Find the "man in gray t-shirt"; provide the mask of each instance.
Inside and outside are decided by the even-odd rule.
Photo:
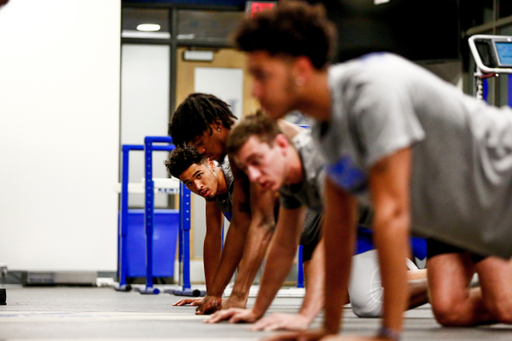
[[[259,293],[253,309],[249,310],[231,309],[215,313],[207,322],[217,322],[223,319],[252,322],[260,317],[268,307],[280,286],[293,259],[286,255],[292,255],[297,246],[297,238],[300,233],[300,221],[304,208],[316,211],[319,219],[323,210],[322,191],[324,174],[322,157],[314,150],[310,131],[305,131],[296,135],[290,143],[274,124],[263,112],[244,117],[232,131],[228,139],[228,149],[230,156],[249,177],[251,181],[274,190],[278,187],[280,195],[280,213],[273,242],[267,260]],[[366,228],[358,227],[357,249],[354,253],[353,277],[349,287],[350,300],[354,313],[361,317],[376,317],[381,315],[382,297],[383,292],[380,280],[378,261],[372,243],[368,242]],[[272,315],[260,321],[255,325],[254,329],[285,328],[296,328],[302,323],[302,329],[311,322],[321,308],[321,293],[318,289],[323,282],[322,264],[317,263],[323,252],[323,242],[321,241],[311,263],[303,267],[308,277],[308,287],[303,305],[295,317],[280,314]],[[410,286],[410,308],[427,303],[426,278],[422,282],[418,281]],[[302,232],[301,243],[308,237],[320,235],[320,225],[309,231],[306,225]],[[362,207],[358,224],[370,226],[371,221],[367,220],[370,215]],[[424,270],[419,270],[410,261],[411,271],[409,275],[424,276]]]
[[[324,328],[314,334],[314,338],[338,333],[343,299],[350,274],[344,268],[350,264],[354,237],[355,213],[358,202],[374,208],[374,234],[383,276],[382,280],[385,290],[383,323],[376,338],[400,339],[403,326],[403,310],[407,301],[405,272],[400,261],[408,254],[407,237],[410,226],[414,232],[483,256],[493,255],[505,258],[489,257],[474,264],[461,253],[436,256],[432,259],[443,259],[435,276],[431,276],[432,266],[428,266],[430,288],[447,293],[443,305],[434,299],[432,306],[436,316],[458,315],[453,319],[437,319],[443,324],[471,325],[498,321],[512,323],[512,260],[512,193],[512,111],[482,104],[418,66],[397,56],[385,53],[367,56],[329,68],[329,54],[333,49],[334,25],[327,20],[323,9],[295,2],[280,4],[272,10],[242,20],[234,36],[238,48],[248,53],[248,69],[253,77],[253,94],[260,102],[263,109],[275,120],[293,110],[298,110],[315,119],[313,133],[317,149],[325,156],[326,170],[324,232],[326,255],[326,302]],[[469,280],[475,270],[479,272],[482,289],[475,293],[468,293]],[[340,239],[347,247],[340,247]]]

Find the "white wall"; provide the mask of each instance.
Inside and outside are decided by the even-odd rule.
[[[27,270],[97,270],[112,271],[116,269],[117,237],[117,198],[112,185],[118,181],[119,134],[120,0],[15,0],[0,8],[0,262],[7,263],[10,269]]]

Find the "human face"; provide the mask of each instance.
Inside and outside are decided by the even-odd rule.
[[[203,134],[198,136],[187,144],[196,147],[196,148],[200,154],[211,160],[215,160],[219,162],[222,162],[226,154],[225,148],[226,144],[226,138],[227,134],[222,132],[227,129],[225,128],[216,124],[210,125],[211,131],[209,130],[204,131]]]
[[[236,161],[240,167],[248,176],[250,181],[258,183],[263,187],[274,191],[279,189],[285,180],[287,169],[286,164],[285,150],[275,140],[272,147],[266,143],[261,141],[255,136],[251,136],[247,141],[240,149],[236,156]]]
[[[178,177],[187,187],[190,190],[194,193],[205,198],[208,202],[214,200],[217,194],[218,186],[218,180],[217,176],[206,162],[199,164],[193,164]]]
[[[296,109],[298,97],[293,68],[294,62],[292,58],[288,58],[277,56],[273,56],[265,51],[256,51],[248,53],[248,68],[249,72],[253,78],[253,84],[252,95],[259,100],[261,106],[273,120],[280,118],[292,111]]]

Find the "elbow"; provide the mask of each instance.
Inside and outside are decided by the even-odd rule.
[[[273,218],[264,219],[260,221],[256,224],[256,229],[267,235],[272,235],[274,232],[276,227],[276,223],[274,219]]]
[[[382,210],[381,212],[376,211],[374,218],[374,230],[376,234],[386,232],[386,234],[407,233],[409,228],[410,222],[410,213],[408,209],[404,207],[394,207],[386,210]]]

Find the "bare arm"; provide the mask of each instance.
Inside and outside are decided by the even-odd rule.
[[[330,334],[338,334],[342,313],[342,308],[347,299],[349,277],[356,235],[356,228],[357,204],[355,199],[339,187],[326,176],[324,214],[322,227],[325,252],[324,256],[325,266],[324,305],[325,309],[324,326],[319,330],[309,330],[297,333],[280,334],[264,339],[273,341],[282,340],[317,340]]]
[[[219,309],[222,301],[222,295],[227,285],[231,279],[235,270],[241,261],[248,232],[252,217],[250,211],[249,197],[248,195],[249,189],[248,184],[243,177],[236,176],[232,167],[233,174],[235,175],[232,206],[233,208],[231,224],[226,236],[224,247],[218,267],[210,287],[207,295],[196,311],[196,314],[210,313]]]
[[[356,235],[356,219],[357,205],[355,199],[345,191],[341,189],[326,176],[323,236],[325,247],[325,283],[324,300],[325,312],[324,329],[323,333],[330,334],[337,334],[339,329],[342,313],[342,308],[347,299],[348,285],[352,259]]]
[[[263,189],[260,185],[251,182],[250,187],[250,204],[252,216],[248,233],[238,274],[234,284],[233,291],[229,299],[225,301],[223,308],[237,307],[244,308],[250,287],[262,263],[273,235],[275,226],[274,213],[274,207],[277,193]]]
[[[301,228],[304,220],[304,210],[302,207],[292,210],[281,207],[279,213],[279,221],[276,229],[276,233],[271,243],[258,295],[254,306],[251,310],[235,309],[229,309],[218,312],[206,322],[213,323],[228,319],[232,323],[244,321],[245,322],[253,322],[263,316],[286,278],[290,270],[294,260],[300,235]]]
[[[325,248],[324,239],[322,238],[319,242],[313,253],[308,269],[308,273],[306,275],[308,278],[306,293],[303,303],[299,311],[299,314],[305,317],[310,324],[323,307],[324,301],[324,284],[325,270],[324,266],[325,258]]]
[[[384,289],[383,310],[383,326],[398,333],[402,332],[403,320],[403,313],[407,306],[408,296],[407,274],[402,262],[409,254],[408,231],[410,223],[409,192],[409,186],[411,155],[411,148],[406,148],[386,157],[373,166],[370,172],[370,189],[375,211],[374,216],[374,242],[377,249],[380,262],[382,285]]]
[[[214,202],[206,202],[206,233],[204,241],[203,255],[207,292],[208,292],[212,285],[214,277],[218,267],[221,258],[222,246],[222,233],[223,215],[221,211]]]
[[[206,281],[207,293],[209,293],[212,283],[220,261],[222,249],[222,232],[223,214],[214,202],[207,202],[206,205],[206,236],[205,236],[203,249],[204,269]],[[203,298],[183,298],[172,305],[179,306],[188,305],[195,306],[199,305],[203,302]],[[217,305],[221,302],[215,301]],[[210,296],[207,295],[207,301]]]
[[[249,329],[253,330],[262,330],[269,331],[282,329],[289,330],[303,330],[307,328],[323,307],[324,297],[324,243],[322,238],[313,252],[313,256],[306,271],[307,281],[306,294],[304,298],[302,306],[297,314],[274,313],[259,320]]]

